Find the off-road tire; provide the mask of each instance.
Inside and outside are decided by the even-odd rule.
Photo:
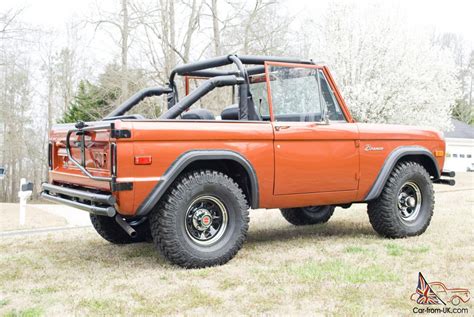
[[[221,172],[210,170],[197,170],[179,176],[170,187],[155,209],[151,212],[149,220],[154,243],[162,255],[172,263],[185,268],[200,268],[224,264],[233,258],[241,248],[247,236],[249,217],[247,201],[242,191],[234,180]],[[193,239],[186,222],[193,203],[203,197],[212,197],[220,201],[225,208],[228,219],[226,227],[219,239],[208,245],[203,245]]]
[[[393,238],[401,238],[409,236],[414,236],[422,234],[428,227],[432,217],[434,208],[434,196],[433,185],[430,176],[424,167],[417,163],[409,161],[405,161],[397,164],[391,173],[379,197],[368,203],[368,214],[370,222],[375,231],[384,237]],[[399,198],[398,196],[401,189],[407,182],[414,183],[419,189],[421,196],[421,206],[415,218],[409,221],[404,220],[398,206]]]
[[[110,242],[116,244],[126,244],[138,242],[150,241],[152,240],[150,230],[149,221],[147,220],[144,221],[135,226],[131,226],[136,230],[137,234],[134,238],[130,237],[124,230],[123,228],[119,226],[115,219],[116,218],[111,217],[95,215],[91,214],[90,216],[91,222],[94,228],[101,237]]]
[[[290,223],[297,226],[307,225],[311,225],[325,223],[330,219],[334,212],[335,208],[334,206],[313,206],[309,207],[293,208],[281,209],[281,213],[286,220]]]

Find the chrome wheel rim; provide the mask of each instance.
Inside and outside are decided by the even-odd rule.
[[[422,202],[422,198],[421,191],[418,185],[413,182],[409,181],[404,183],[401,187],[398,193],[398,200],[397,204],[398,210],[402,219],[406,221],[410,222],[416,219],[420,211]]]
[[[202,245],[209,245],[214,243],[221,239],[226,230],[228,223],[228,213],[223,203],[217,198],[213,196],[201,196],[192,201],[187,210],[185,218],[185,226],[188,237],[197,244]]]

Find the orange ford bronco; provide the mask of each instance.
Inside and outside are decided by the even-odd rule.
[[[88,211],[95,230],[104,238],[113,243],[128,243],[152,239],[158,250],[173,263],[188,268],[206,267],[225,263],[234,257],[245,241],[249,220],[249,208],[279,208],[284,218],[293,225],[311,225],[328,221],[337,205],[346,209],[353,203],[367,203],[369,219],[376,232],[386,237],[394,238],[418,235],[426,231],[433,213],[434,203],[433,182],[454,185],[454,172],[443,171],[445,143],[440,132],[403,126],[357,123],[352,117],[327,67],[312,61],[278,57],[228,55],[177,67],[172,71],[167,86],[144,89],[127,100],[99,122],[55,125],[50,133],[49,150],[49,182],[43,185],[42,198]],[[148,119],[130,111],[146,97],[161,95],[165,98],[168,108],[158,119]],[[232,90],[230,101],[218,111],[206,109],[204,100],[209,93],[223,88]],[[183,76],[185,96],[179,99],[176,76]],[[190,84],[198,81],[202,83],[190,92]]]

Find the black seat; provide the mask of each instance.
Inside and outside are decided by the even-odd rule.
[[[182,113],[181,118],[185,120],[215,120],[215,117],[212,112],[206,109],[193,109],[186,112]]]
[[[237,104],[235,104],[225,107],[221,114],[221,119],[224,120],[239,120],[239,108]]]

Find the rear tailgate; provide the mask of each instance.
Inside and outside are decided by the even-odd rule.
[[[110,182],[114,174],[115,165],[113,161],[116,147],[114,140],[111,136],[111,132],[114,128],[114,122],[91,122],[82,130],[78,130],[74,124],[62,124],[53,126],[50,135],[50,183],[63,183],[107,191],[111,191]],[[69,135],[69,147],[70,157],[68,157],[67,143]]]
[[[131,131],[125,129],[121,130],[122,120],[113,121],[89,122],[83,126],[71,124],[62,124],[53,126],[50,133],[49,150],[49,184],[43,184],[43,198],[62,203],[86,210],[92,213],[112,215],[117,212],[123,215],[134,215],[134,197],[133,184],[127,177],[132,170],[129,160],[124,160],[120,163],[123,173],[122,179],[118,178],[120,171],[117,162],[118,155],[128,158],[133,151],[133,142],[131,142]]]

